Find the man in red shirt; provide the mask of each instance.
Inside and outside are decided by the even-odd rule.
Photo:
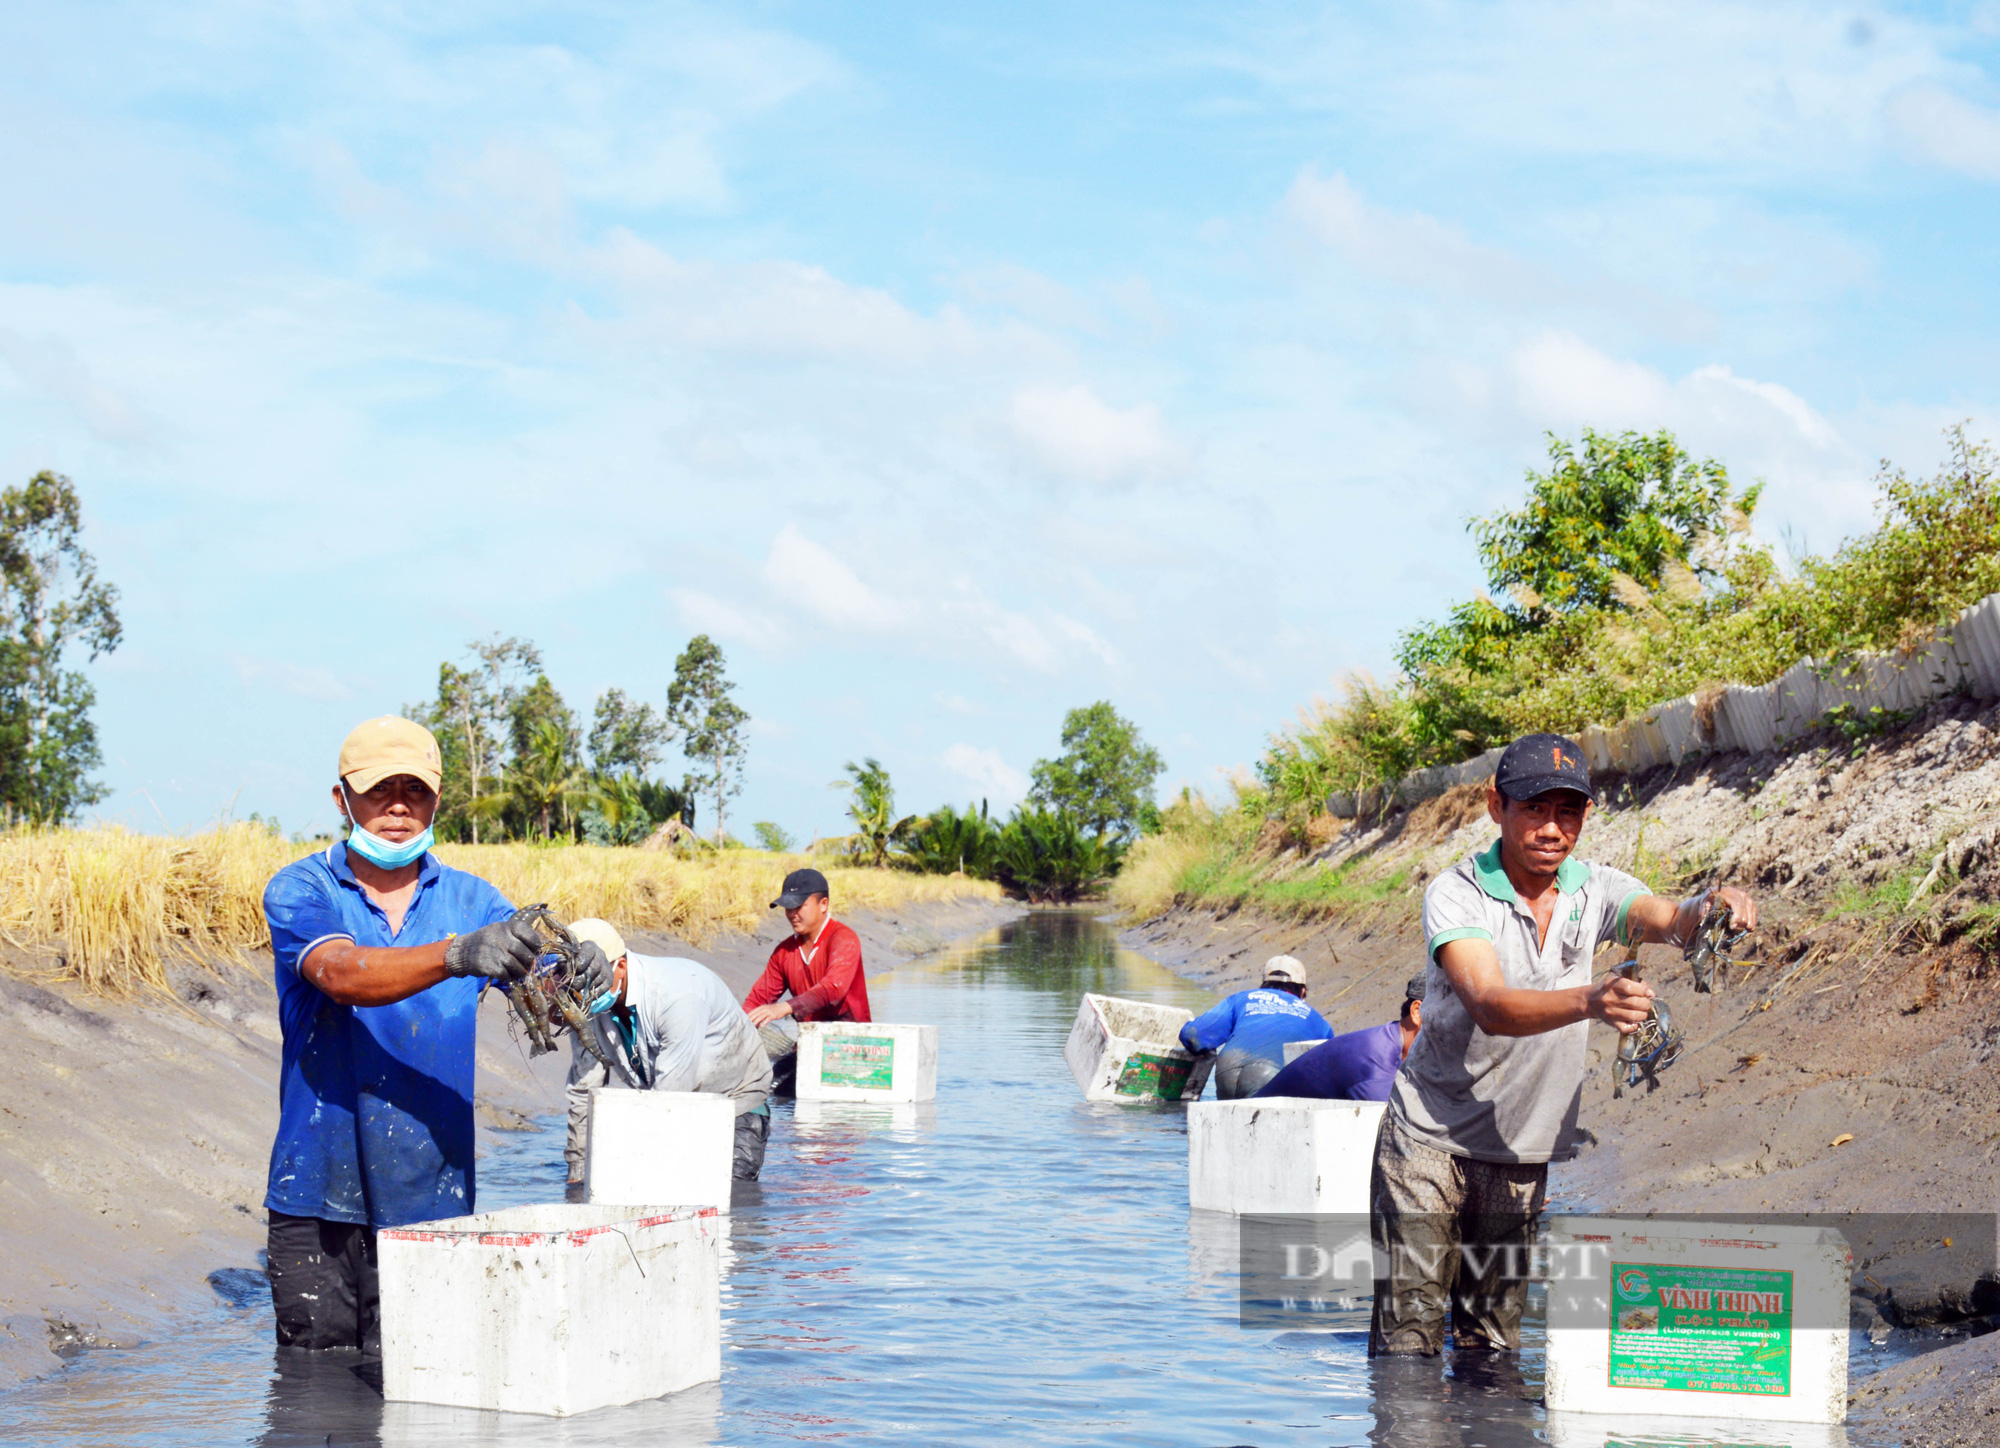
[[[771,1022],[789,1015],[800,1021],[871,1021],[860,942],[853,929],[831,918],[828,881],[820,871],[807,868],[789,873],[772,907],[784,909],[793,934],[775,947],[763,972],[742,1003],[752,1024],[760,1028],[768,1045],[775,1032],[762,1030]],[[790,1095],[796,1065],[795,1044],[788,1041],[793,1054],[773,1057],[779,1095]]]

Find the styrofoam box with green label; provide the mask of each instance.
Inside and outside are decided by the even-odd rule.
[[[724,1219],[714,1209],[548,1203],[378,1231],[384,1398],[480,1409],[562,1416],[649,1399],[720,1378],[720,1264]]]
[[[874,1022],[808,1022],[800,1024],[796,1092],[801,1101],[922,1102],[936,1098],[938,1031],[937,1026]]]
[[[1848,1308],[1851,1254],[1843,1236],[1832,1228],[1641,1219],[1560,1218],[1552,1220],[1546,1244],[1548,1277],[1546,1398],[1551,1411],[1835,1424],[1844,1421],[1847,1406]]]
[[[1190,1208],[1253,1215],[1368,1214],[1369,1188],[1377,1134],[1386,1105],[1378,1102],[1275,1097],[1194,1103],[1188,1113]]]
[[[1065,1048],[1065,1059],[1086,1100],[1198,1100],[1214,1063],[1212,1057],[1192,1055],[1178,1045],[1180,1028],[1194,1017],[1185,1009],[1087,993],[1083,997]]]
[[[735,1103],[725,1095],[601,1087],[591,1090],[585,1173],[587,1201],[615,1205],[664,1205],[730,1208],[735,1130]]]

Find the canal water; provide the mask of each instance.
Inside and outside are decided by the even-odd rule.
[[[262,1279],[248,1272],[218,1274],[214,1310],[174,1340],[87,1354],[61,1376],[0,1397],[0,1441],[24,1444],[360,1444],[751,1445],[853,1441],[873,1444],[1370,1445],[1399,1448],[1527,1448],[1552,1441],[1540,1405],[1539,1323],[1518,1362],[1368,1361],[1358,1313],[1322,1331],[1240,1329],[1234,1223],[1187,1209],[1183,1107],[1083,1103],[1061,1055],[1081,994],[1088,990],[1200,1010],[1214,997],[1116,944],[1111,929],[1078,912],[1033,914],[988,937],[906,966],[869,988],[878,1017],[940,1026],[938,1101],[899,1109],[777,1103],[764,1179],[732,1211],[722,1382],[659,1401],[559,1420],[384,1403],[355,1363],[335,1357],[276,1364]],[[561,1200],[561,1121],[551,1117],[545,1131],[514,1134],[481,1168],[480,1208]],[[1614,1442],[1720,1441],[1626,1433]]]

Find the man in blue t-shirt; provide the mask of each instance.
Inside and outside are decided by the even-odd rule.
[[[1194,1054],[1214,1053],[1218,1099],[1229,1100],[1249,1096],[1274,1077],[1283,1066],[1285,1042],[1325,1039],[1333,1034],[1327,1022],[1303,1000],[1307,989],[1302,963],[1285,954],[1268,960],[1260,988],[1236,993],[1181,1028],[1180,1045]]]
[[[268,1260],[279,1344],[307,1348],[377,1348],[376,1228],[468,1214],[474,1207],[474,1048],[478,1000],[487,981],[519,979],[540,950],[535,933],[491,884],[441,864],[429,853],[441,779],[439,747],[429,731],[407,719],[386,716],[360,724],[342,744],[333,799],[350,826],[349,839],[287,866],[267,886],[263,904],[271,932],[282,1035],[280,1111],[267,1188]]]
[[[1293,1059],[1256,1096],[1387,1102],[1397,1073],[1420,1029],[1425,976],[1420,974],[1406,983],[1405,997],[1399,1019],[1385,1024],[1338,1035]]]

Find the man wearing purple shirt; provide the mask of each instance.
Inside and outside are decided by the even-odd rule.
[[[1290,1062],[1254,1096],[1387,1101],[1396,1075],[1420,1029],[1425,977],[1419,974],[1408,982],[1399,1020],[1333,1037]]]

